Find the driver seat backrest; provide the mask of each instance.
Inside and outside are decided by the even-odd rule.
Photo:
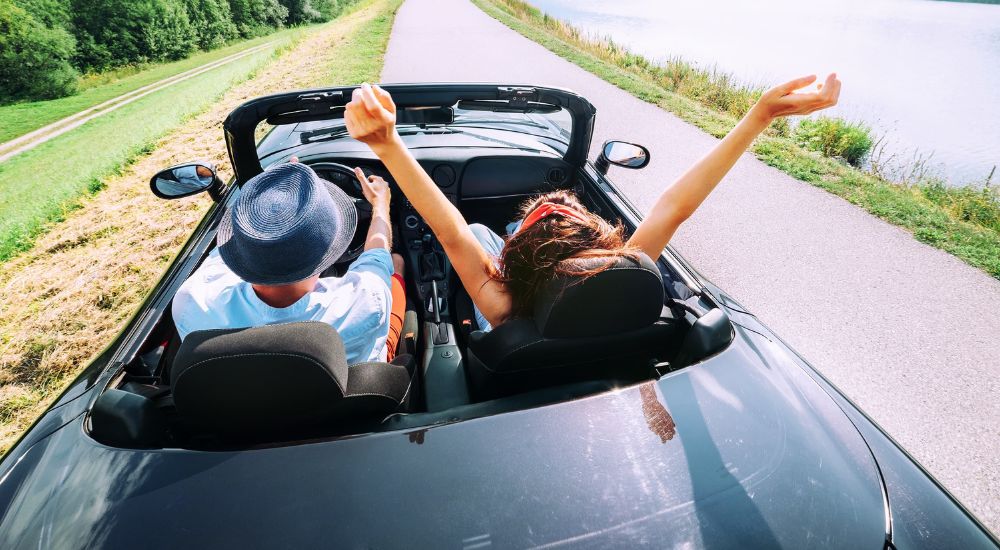
[[[249,328],[196,331],[186,337],[179,348],[170,376],[174,403],[180,420],[196,433],[206,433],[226,439],[283,440],[334,432],[367,423],[377,423],[390,414],[407,410],[412,388],[415,363],[410,355],[397,356],[391,363],[370,362],[348,365],[342,340],[336,330],[326,323],[309,321]]]
[[[551,281],[536,300],[533,319],[511,319],[489,332],[475,331],[470,334],[468,344],[470,389],[477,400],[490,399],[552,385],[599,379],[629,380],[645,377],[651,372],[650,361],[667,349],[676,330],[671,318],[662,318],[665,294],[661,274],[649,256],[640,253],[638,258],[614,258],[609,268],[597,274],[585,277],[560,277]],[[609,258],[566,259],[572,268],[585,271],[607,263]]]

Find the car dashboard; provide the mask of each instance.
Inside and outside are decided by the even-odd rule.
[[[571,167],[561,159],[549,155],[516,150],[478,149],[431,149],[414,149],[414,156],[438,187],[452,200],[499,197],[531,194],[571,186],[573,177]],[[335,154],[318,154],[298,157],[302,163],[333,162],[352,167],[361,167],[366,174],[381,176],[393,185],[393,191],[400,192],[391,175],[385,167],[374,155],[360,152],[348,152]],[[347,182],[337,174],[320,170],[319,175],[332,181],[354,196],[361,191],[355,182]]]

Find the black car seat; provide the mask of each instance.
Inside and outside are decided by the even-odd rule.
[[[663,304],[665,293],[660,272],[650,258],[640,253],[639,259],[617,258],[609,269],[588,277],[560,277],[550,281],[536,302],[532,319],[511,319],[490,332],[472,331],[468,338],[468,367],[471,392],[476,400],[491,399],[553,385],[597,379],[638,380],[651,375],[651,362],[661,360],[676,342],[677,324]],[[608,258],[566,259],[570,269],[585,271],[606,263]]]
[[[415,361],[411,355],[396,356],[391,363],[367,362],[348,365],[341,336],[327,323],[309,321],[250,328],[197,331],[187,335],[179,349],[169,376],[178,419],[194,433],[209,434],[225,439],[277,441],[345,431],[368,424],[376,424],[390,414],[407,410],[414,384]]]

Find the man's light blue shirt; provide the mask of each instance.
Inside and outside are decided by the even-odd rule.
[[[183,284],[173,300],[172,309],[174,321],[181,339],[198,330],[240,328],[301,321],[321,321],[330,324],[343,338],[348,364],[386,360],[386,339],[388,334],[391,305],[391,278],[393,267],[390,253],[384,249],[365,250],[351,265],[343,277],[320,278],[315,289],[286,308],[274,308],[261,301],[250,284],[242,280],[226,266],[216,249]]]

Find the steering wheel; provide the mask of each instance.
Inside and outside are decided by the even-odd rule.
[[[323,172],[329,179],[321,177],[324,181],[328,181],[342,190],[351,198],[357,211],[357,227],[351,242],[344,254],[334,264],[343,264],[353,262],[364,250],[365,243],[372,216],[372,209],[370,204],[364,197],[361,187],[353,170],[342,164],[331,162],[317,162],[306,165],[318,173]]]

